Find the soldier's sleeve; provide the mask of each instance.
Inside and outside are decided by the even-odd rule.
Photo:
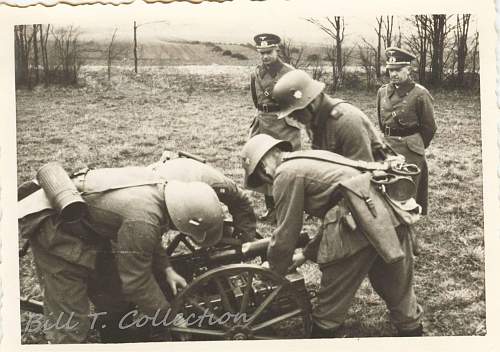
[[[258,105],[258,100],[256,90],[256,81],[255,83],[256,77],[254,72],[251,73],[250,82],[250,87],[252,99],[254,105],[256,109]]]
[[[384,128],[382,121],[381,112],[381,98],[382,90],[384,86],[382,86],[377,92],[376,106],[377,112],[377,118],[379,125],[380,130],[383,130]]]
[[[212,187],[218,195],[220,201],[226,205],[233,219],[233,223],[235,230],[241,233],[243,241],[251,241],[255,239],[256,231],[256,216],[250,200],[248,196],[232,181],[228,179],[226,182],[212,185]]]
[[[114,249],[119,274],[122,284],[123,293],[128,300],[137,304],[140,311],[149,316],[153,316],[159,309],[162,316],[168,311],[169,305],[166,299],[153,275],[152,267],[153,263],[153,258],[157,249],[158,243],[158,239],[161,235],[158,227],[141,221],[125,221],[118,232],[116,241],[112,241],[113,251]]]
[[[346,116],[339,125],[337,129],[337,134],[336,147],[337,153],[353,160],[373,161],[373,156],[371,144],[371,140],[369,132],[366,128],[361,117],[356,115],[349,117]]]
[[[432,140],[437,129],[434,116],[433,97],[425,90],[417,99],[417,114],[419,118],[420,128],[420,132],[426,149],[429,146]]]
[[[276,205],[276,213],[277,227],[273,233],[268,247],[267,256],[271,269],[282,275],[286,275],[288,267],[292,264],[292,258],[303,224],[304,198],[304,178],[293,175],[287,175],[279,174],[274,181],[273,188],[273,194]]]
[[[160,271],[164,271],[167,267],[171,266],[171,264],[166,253],[165,249],[162,245],[161,236],[154,247],[153,260],[153,265],[155,270]]]

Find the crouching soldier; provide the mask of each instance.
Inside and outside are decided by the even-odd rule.
[[[256,217],[250,199],[236,183],[211,166],[197,160],[190,158],[177,158],[162,160],[149,166],[160,178],[166,181],[177,180],[181,180],[187,182],[199,181],[207,184],[214,189],[220,201],[227,206],[228,210],[232,217],[234,230],[230,237],[244,242],[248,242],[254,240],[256,235]],[[225,236],[224,240],[228,240]]]
[[[194,242],[203,247],[213,246],[221,239],[223,230],[223,211],[217,195],[206,183],[198,182],[162,181],[147,167],[131,167],[91,170],[70,180],[59,165],[51,163],[42,168],[36,176],[42,188],[18,202],[20,233],[29,239],[44,296],[45,334],[50,343],[84,343],[91,328],[99,328],[102,342],[130,342],[134,340],[134,319],[156,320],[161,323],[168,315],[170,305],[160,287],[160,280],[166,280],[174,294],[187,283],[173,268],[161,245],[162,234],[170,229],[176,229],[188,235]],[[91,316],[89,300],[95,305],[95,312]],[[130,311],[131,307],[136,307],[141,316]]]
[[[290,144],[265,135],[256,135],[245,144],[242,153],[246,186],[255,187],[265,183],[271,185],[276,203],[277,227],[272,236],[267,255],[271,269],[282,275],[309,259],[319,263],[322,274],[321,284],[318,296],[318,304],[313,313],[313,337],[334,337],[335,331],[343,322],[355,294],[364,279],[367,275],[374,289],[387,304],[391,320],[398,330],[399,336],[420,336],[423,332],[421,321],[422,309],[417,302],[413,286],[413,260],[408,228],[392,211],[388,204],[370,190],[371,175],[349,166],[353,161],[327,151],[301,151],[286,153],[291,150]],[[322,225],[319,233],[301,255],[292,255],[303,224],[303,212],[322,219]],[[338,194],[338,189],[351,190]]]

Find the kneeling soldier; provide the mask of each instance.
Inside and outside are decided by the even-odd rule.
[[[133,318],[138,318],[129,310],[135,306],[145,319],[157,319],[159,323],[168,315],[170,305],[160,287],[160,282],[166,280],[173,293],[186,285],[186,281],[173,269],[161,244],[162,234],[170,229],[176,229],[188,235],[194,242],[203,247],[213,246],[221,239],[223,230],[223,211],[215,191],[205,183],[172,181],[166,183],[146,167],[126,167],[122,168],[91,170],[71,180],[65,175],[80,193],[87,207],[78,220],[69,222],[62,218],[63,211],[56,208],[53,196],[61,193],[51,192],[57,185],[40,189],[18,202],[20,233],[29,239],[44,295],[44,314],[47,321],[45,333],[49,343],[82,343],[86,341],[89,331],[97,321],[104,323],[98,327],[103,342],[132,342],[134,329],[125,329],[133,325]],[[95,305],[95,314],[90,316],[89,299]]]
[[[345,198],[336,198],[339,185],[348,185],[355,191],[364,195],[370,185],[370,178],[360,176],[367,175],[352,167],[322,160],[341,156],[325,151],[302,151],[285,153],[292,150],[289,142],[277,140],[266,135],[257,135],[248,141],[242,150],[243,164],[245,171],[245,185],[255,187],[265,183],[273,186],[273,195],[276,201],[277,227],[272,236],[267,256],[271,269],[282,275],[290,269],[303,263],[307,258],[319,263],[322,276],[317,306],[313,314],[313,337],[334,337],[334,332],[343,322],[353,298],[364,278],[368,276],[374,289],[386,303],[392,321],[397,328],[400,336],[420,336],[423,332],[421,321],[422,309],[417,302],[413,287],[413,260],[408,226],[401,223],[391,210],[375,202],[377,198],[372,194],[373,204],[369,198],[362,198],[372,213],[379,213],[372,229],[365,225],[358,212],[355,222],[352,206]],[[293,257],[295,245],[303,224],[303,212],[322,219],[322,225],[319,233],[301,255]],[[392,231],[393,237],[385,235]],[[359,180],[368,182],[363,184]]]

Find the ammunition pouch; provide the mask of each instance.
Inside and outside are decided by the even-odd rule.
[[[370,244],[363,233],[357,225],[345,201],[341,200],[338,204],[330,209],[325,215],[323,219],[319,234],[320,240],[317,252],[316,262],[320,265],[324,265],[335,262],[344,258],[349,257]]]
[[[368,240],[386,263],[393,263],[403,259],[404,253],[402,249],[395,229],[400,223],[394,214],[384,198],[379,192],[371,181],[372,173],[365,173],[340,183],[339,189],[347,203],[350,210],[357,224]]]

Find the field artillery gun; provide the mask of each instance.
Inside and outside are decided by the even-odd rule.
[[[252,242],[240,243],[231,237],[216,246],[202,249],[194,247],[186,235],[177,232],[165,249],[175,270],[185,278],[189,284],[174,297],[166,282],[158,279],[161,287],[172,307],[167,326],[174,340],[190,341],[302,338],[309,338],[311,327],[311,305],[303,276],[296,271],[283,277],[260,265],[244,263],[246,261],[265,260],[269,238],[260,238]],[[43,303],[21,297],[21,310],[43,314]],[[302,233],[296,248],[305,246],[309,240],[307,233]],[[26,248],[22,248],[19,255],[26,255]],[[231,223],[227,222],[224,227],[231,227]]]

